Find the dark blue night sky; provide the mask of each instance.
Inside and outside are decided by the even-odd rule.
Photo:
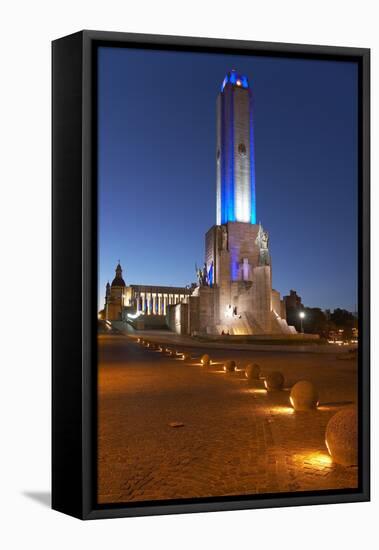
[[[202,265],[204,257],[204,234],[216,221],[215,133],[216,98],[225,74],[233,68],[247,75],[254,94],[257,218],[269,232],[273,269],[273,287],[285,295],[292,288],[297,290],[306,305],[311,307],[355,309],[357,288],[357,67],[354,63],[140,50],[117,48],[101,48],[99,52],[99,306],[103,306],[106,281],[113,279],[116,263],[120,258],[127,284],[187,285],[195,280],[194,264]]]

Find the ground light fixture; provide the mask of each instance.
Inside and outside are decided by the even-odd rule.
[[[245,371],[245,377],[250,381],[259,380],[261,370],[259,365],[252,363],[250,363],[246,366]]]
[[[236,364],[234,360],[230,360],[226,361],[223,368],[225,372],[234,372],[236,369]]]
[[[357,466],[359,457],[358,440],[358,416],[356,406],[350,406],[339,411],[330,419],[326,427],[325,436],[325,444],[328,451],[334,462],[346,467]]]
[[[209,366],[211,364],[211,360],[208,354],[204,354],[201,358],[201,362],[202,366]]]
[[[292,406],[294,410],[301,411],[311,410],[317,408],[319,404],[319,398],[318,391],[314,384],[307,380],[300,380],[293,386],[291,390],[289,399]]]
[[[284,377],[282,373],[278,371],[274,371],[267,375],[265,380],[264,382],[265,388],[269,391],[278,391],[283,389],[284,383]]]

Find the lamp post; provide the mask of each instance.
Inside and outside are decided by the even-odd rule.
[[[303,325],[303,319],[305,318],[305,314],[303,311],[299,313],[300,320],[301,324],[301,333],[304,334]]]

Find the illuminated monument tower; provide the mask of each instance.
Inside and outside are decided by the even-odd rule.
[[[235,221],[256,224],[254,147],[252,95],[247,78],[233,71],[224,78],[221,91],[217,99],[217,225]]]
[[[217,133],[216,156],[217,191],[217,223],[206,233],[204,269],[198,271],[199,284],[193,295],[192,311],[190,315],[191,332],[196,328],[201,332],[215,333],[246,334],[290,333],[295,331],[285,321],[284,306],[279,293],[272,289],[271,260],[268,244],[268,234],[256,220],[254,145],[252,92],[247,77],[232,70],[225,78],[217,102]]]

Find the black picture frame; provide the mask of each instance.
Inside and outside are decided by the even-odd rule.
[[[85,30],[52,42],[52,181],[53,185],[52,320],[52,508],[81,519],[87,519],[290,506],[366,501],[370,499],[370,190],[370,49],[322,46],[107,32]],[[359,365],[358,397],[359,401],[359,488],[354,490],[324,491],[320,492],[232,497],[150,502],[140,504],[100,506],[96,504],[96,366],[97,273],[96,122],[96,48],[101,45],[182,51],[212,52],[311,59],[326,59],[356,61],[359,68],[359,147],[358,256]]]

